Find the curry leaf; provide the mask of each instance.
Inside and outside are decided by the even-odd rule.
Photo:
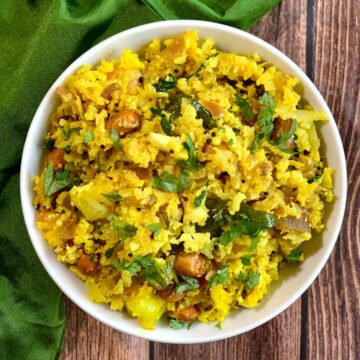
[[[196,156],[195,151],[195,146],[193,141],[189,134],[183,144],[184,148],[187,150],[188,154],[188,159],[186,160],[179,160],[178,163],[184,170],[191,171],[197,171],[201,169],[201,165],[200,162]]]
[[[235,99],[235,103],[240,107],[240,109],[244,116],[247,121],[250,121],[253,117],[254,114],[253,113],[250,106],[246,100],[241,97],[237,95],[236,95]]]
[[[198,100],[192,99],[191,101],[191,105],[195,108],[197,116],[197,118],[201,118],[203,121],[203,127],[206,129],[211,129],[215,127],[216,127],[216,122],[213,118],[210,112],[197,101]]]
[[[155,88],[157,92],[165,92],[176,87],[177,81],[177,79],[171,74],[162,79],[159,79],[158,83],[157,83],[153,85]]]
[[[204,190],[195,198],[194,204],[193,204],[195,208],[199,207],[205,198],[207,194],[207,192],[208,191]]]

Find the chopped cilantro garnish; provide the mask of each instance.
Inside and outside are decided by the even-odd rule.
[[[157,83],[153,85],[155,88],[157,92],[165,92],[176,87],[177,81],[176,77],[175,77],[171,74],[162,79],[159,79],[158,83]]]
[[[302,254],[302,250],[299,246],[298,248],[291,250],[291,251],[287,258],[287,263],[294,263],[299,262],[300,258]]]
[[[218,284],[226,285],[228,283],[229,273],[229,265],[225,265],[215,273],[215,274],[210,280],[207,288],[209,289],[210,288]]]
[[[145,277],[148,282],[154,285],[159,285],[165,287],[170,283],[171,279],[171,275],[173,264],[173,262],[168,262],[165,266],[157,264],[159,263],[153,259],[144,256],[140,256],[130,263],[126,262],[113,262],[112,265],[117,268],[121,270],[127,270],[133,276],[139,273],[141,276]]]
[[[116,233],[118,238],[122,241],[135,236],[138,229],[134,226],[126,223],[115,216],[113,216],[112,221],[112,225]]]
[[[195,199],[193,204],[195,208],[199,207],[205,198],[207,194],[207,191],[205,190],[203,190]]]
[[[257,118],[257,122],[262,130],[258,133],[257,133],[254,141],[252,145],[252,149],[256,149],[259,141],[263,138],[270,140],[271,135],[273,130],[273,116],[275,112],[275,103],[273,98],[271,94],[266,91],[259,99],[260,104],[264,105],[260,111]]]
[[[234,139],[229,139],[227,143],[230,147],[231,146],[234,144]]]
[[[253,256],[249,255],[245,255],[247,256],[244,256],[240,258],[243,265],[248,266],[250,265],[251,257]]]
[[[190,329],[194,323],[196,321],[192,320],[190,321],[189,321],[187,325],[187,329],[190,330]]]
[[[83,140],[84,144],[86,144],[93,140],[94,139],[93,134],[91,131],[87,131],[84,136]]]
[[[188,276],[182,276],[184,282],[179,283],[176,287],[175,289],[175,293],[178,294],[179,294],[185,291],[193,290],[198,289],[200,285],[199,284],[198,280],[192,277]]]
[[[219,322],[214,326],[220,330],[222,330],[222,324],[223,323]]]
[[[118,132],[116,130],[112,128],[110,132],[111,138],[113,139],[113,143],[115,150],[119,150],[121,146],[121,140],[120,140]]]
[[[181,192],[185,190],[185,189],[189,187],[189,181],[185,173],[183,172],[180,173],[179,179],[178,179],[173,175],[165,171],[162,175],[161,177],[152,176],[152,183],[153,187],[154,187],[165,192],[172,192],[177,191]]]
[[[184,148],[187,150],[188,154],[188,159],[186,160],[180,160],[178,161],[179,165],[185,170],[188,171],[197,171],[201,169],[201,165],[200,162],[196,156],[195,151],[195,146],[193,141],[190,136],[189,134],[183,144]]]
[[[173,319],[173,318],[169,320],[169,324],[170,328],[177,329],[182,329],[184,326],[184,322],[180,320],[176,319]]]
[[[71,136],[71,134],[75,133],[80,131],[81,129],[80,127],[76,127],[74,128],[70,128],[67,130],[62,130],[62,136],[63,138],[67,138]]]
[[[253,117],[253,113],[250,106],[246,100],[241,97],[237,95],[236,95],[235,99],[235,103],[240,107],[240,109],[244,116],[247,121],[250,121]]]
[[[116,202],[119,202],[121,199],[121,195],[119,193],[115,192],[111,192],[106,194],[101,194],[109,200]]]
[[[69,170],[59,171],[54,175],[54,169],[53,164],[51,161],[50,163],[44,172],[44,193],[47,197],[67,187],[72,184],[72,182],[70,178],[70,172]]]
[[[259,284],[260,274],[257,268],[256,271],[251,270],[245,275],[244,273],[240,272],[239,276],[235,279],[239,282],[243,284],[246,288],[251,289],[255,287]]]
[[[258,211],[247,205],[242,204],[239,212],[228,218],[230,221],[230,229],[222,233],[219,239],[219,244],[226,245],[233,240],[242,235],[247,235],[255,239],[261,230],[266,230],[276,225],[276,216],[270,213],[262,211]]]
[[[147,229],[151,231],[153,234],[153,236],[154,238],[159,236],[161,228],[161,225],[159,223],[155,223],[153,224],[149,224],[147,227]]]

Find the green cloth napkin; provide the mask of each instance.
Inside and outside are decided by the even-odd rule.
[[[48,276],[38,260],[28,237],[24,223],[20,205],[19,184],[19,170],[22,150],[27,131],[33,116],[42,98],[50,86],[69,64],[90,47],[104,39],[123,30],[142,24],[167,19],[199,19],[225,23],[245,30],[281,0],[97,0],[2,0],[0,15],[0,189],[0,360],[32,359],[37,360],[58,358],[61,352],[64,338],[64,308],[61,299],[61,293]]]

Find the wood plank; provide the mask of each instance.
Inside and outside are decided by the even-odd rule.
[[[106,360],[114,359],[121,360],[127,360],[132,359],[141,360],[145,360],[149,359],[149,342],[145,340],[119,332],[99,322],[85,313],[67,298],[64,296],[66,307],[66,317],[67,323],[65,348],[61,359],[72,360],[91,360],[95,359]]]
[[[288,309],[271,321],[252,331],[242,335],[225,340],[211,343],[195,345],[185,345],[181,346],[165,344],[154,343],[154,359],[158,360],[179,359],[237,359],[256,360],[283,359],[286,353],[286,360],[299,359],[300,355],[301,327],[301,300],[298,300]],[[287,0],[267,14],[260,22],[251,29],[251,33],[256,35],[275,46],[286,54],[299,65],[302,69],[306,70],[306,2],[301,2],[294,0]]]
[[[360,249],[360,219],[359,215],[360,205],[360,183],[359,178],[360,172],[359,153],[360,135],[360,77],[358,57],[360,50],[360,31],[359,27],[360,13],[360,2],[348,0],[330,1],[318,0],[314,9],[314,33],[313,52],[314,82],[324,96],[337,122],[347,155],[348,173],[349,177],[348,202],[343,227],[334,252],[317,280],[309,290],[307,318],[303,319],[309,331],[306,344],[306,359],[354,359],[358,357],[360,347],[359,316],[359,296],[360,292],[358,272],[360,267],[359,255]]]

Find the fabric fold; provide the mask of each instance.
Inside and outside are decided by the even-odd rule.
[[[0,16],[0,155],[0,359],[23,360],[55,359],[59,357],[64,337],[65,319],[61,293],[46,273],[39,261],[28,237],[21,210],[19,188],[19,170],[22,150],[29,125],[41,100],[51,85],[67,66],[88,49],[105,38],[132,27],[164,19],[196,19],[220,22],[240,28],[246,29],[276,4],[279,0],[138,0],[26,0],[20,1],[2,0]]]

